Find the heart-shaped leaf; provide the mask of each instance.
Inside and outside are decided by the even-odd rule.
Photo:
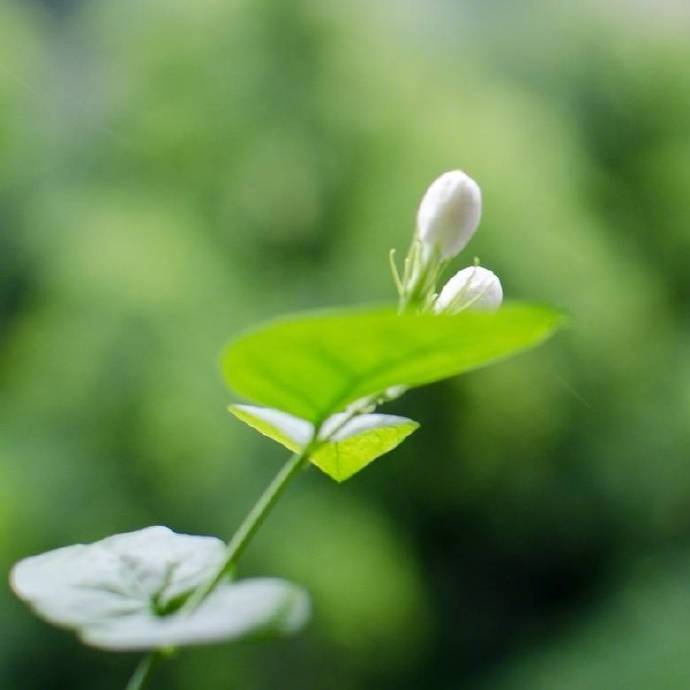
[[[76,630],[82,640],[95,646],[113,650],[144,649],[226,640],[265,631],[291,632],[305,622],[308,612],[308,600],[303,590],[287,582],[273,579],[249,580],[237,583],[223,583],[194,610],[188,611],[178,608],[187,595],[198,586],[212,578],[224,561],[226,550],[225,544],[217,538],[177,534],[164,527],[151,527],[134,532],[112,536],[93,544],[68,546],[20,561],[11,571],[11,585],[18,596],[29,604],[39,616],[54,624]]]
[[[358,399],[377,394],[394,385],[418,386],[456,375],[501,359],[539,343],[548,337],[563,320],[562,315],[550,308],[521,304],[507,304],[494,314],[466,311],[458,315],[432,314],[397,314],[394,309],[348,310],[302,315],[265,324],[232,341],[223,353],[222,364],[226,382],[237,394],[260,404],[279,409],[316,424]]]
[[[338,413],[328,418],[321,426],[319,438],[323,441],[310,456],[310,461],[338,482],[346,480],[377,458],[398,446],[402,441],[419,427],[419,423],[404,417],[380,414],[364,414],[353,417],[346,413]],[[247,405],[232,405],[228,408],[240,420],[294,452],[300,452],[312,439],[315,427],[312,423],[278,410]]]

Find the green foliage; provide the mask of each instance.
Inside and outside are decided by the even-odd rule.
[[[348,310],[302,315],[269,323],[247,333],[231,343],[223,353],[222,364],[226,382],[237,394],[259,403],[286,411],[318,425],[331,415],[360,398],[383,393],[387,388],[399,385],[418,386],[447,378],[490,363],[537,344],[549,336],[563,319],[562,315],[548,308],[521,304],[506,305],[496,314],[465,312],[457,316],[398,314],[392,309]]]
[[[627,690],[676,690],[687,687],[690,676],[690,638],[688,624],[690,564],[686,555],[653,560],[632,568],[616,581],[609,600],[591,611],[588,618],[554,634],[538,648],[509,666],[501,668],[487,683],[479,685],[482,690],[590,690],[596,688],[623,688]]]
[[[377,458],[392,450],[419,427],[418,423],[405,417],[377,414],[366,414],[351,418],[344,413],[331,416],[322,426],[321,441],[309,457],[311,462],[336,481],[341,482],[351,477]],[[258,431],[294,452],[300,452],[313,439],[315,428],[313,424],[277,410],[246,405],[231,405],[229,409],[236,417]]]
[[[279,646],[208,648],[184,655],[161,686],[169,690],[212,688],[375,690],[473,687],[493,668],[519,673],[526,688],[573,686],[563,665],[582,666],[588,688],[627,687],[632,658],[675,673],[669,688],[690,684],[690,666],[636,654],[628,621],[599,644],[608,666],[587,662],[559,636],[600,614],[609,618],[612,582],[639,559],[688,544],[690,493],[690,283],[686,272],[690,243],[690,52],[683,3],[637,3],[631,12],[620,3],[535,3],[528,18],[519,3],[442,3],[420,23],[419,3],[136,0],[75,2],[57,22],[44,1],[0,0],[0,559],[4,568],[30,553],[160,521],[197,533],[227,535],[270,474],[264,441],[227,421],[227,397],[212,367],[220,341],[247,325],[297,308],[390,299],[390,279],[380,269],[387,252],[408,234],[419,193],[439,171],[461,165],[483,185],[487,211],[472,249],[502,277],[508,295],[562,304],[577,317],[577,329],[539,353],[405,397],[400,412],[424,422],[424,434],[396,452],[396,474],[369,472],[355,490],[340,491],[311,472],[303,477],[247,555],[249,572],[283,573],[318,594],[316,624],[295,655]],[[130,670],[131,660],[111,654],[107,672],[92,655],[27,615],[4,587],[0,680],[2,690],[113,690]],[[658,583],[650,583],[649,599],[660,617],[638,616],[648,637],[643,648],[679,649],[688,638],[687,602],[658,605]],[[546,643],[554,644],[550,683],[523,659]],[[431,646],[417,644],[420,601],[426,602]],[[658,679],[639,673],[639,685],[657,690]],[[327,564],[315,573],[314,553]]]

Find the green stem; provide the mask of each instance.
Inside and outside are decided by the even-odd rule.
[[[274,478],[247,515],[227,545],[225,558],[215,575],[206,583],[198,587],[190,596],[183,607],[188,613],[193,611],[216,587],[225,576],[231,572],[256,532],[264,521],[279,498],[299,471],[307,465],[310,455],[328,439],[318,439],[320,425],[317,425],[310,443],[301,451],[291,456]],[[161,656],[161,652],[153,652],[142,658],[125,690],[144,690]],[[349,421],[354,417],[366,411],[380,396],[372,396],[363,402],[363,407],[352,410],[329,435],[329,439]]]
[[[189,612],[193,611],[218,584],[226,574],[232,570],[254,535],[269,513],[291,480],[308,461],[309,455],[313,450],[316,443],[312,442],[299,453],[292,456],[280,470],[248,514],[228,544],[224,561],[214,577],[208,582],[195,590],[185,604],[185,609]],[[160,652],[152,652],[141,660],[125,690],[141,690],[145,689],[160,658]]]
[[[422,312],[430,310],[432,303],[432,297],[435,293],[437,280],[447,265],[448,261],[440,257],[437,248],[433,249],[430,255],[425,255],[419,240],[415,238],[405,261],[406,267],[402,281],[402,290],[399,290],[399,313],[412,312]]]
[[[151,652],[142,658],[135,670],[125,690],[144,690],[148,684],[153,671],[159,660],[159,654],[156,652]]]
[[[214,577],[207,583],[196,590],[190,597],[185,605],[186,611],[191,611],[199,605],[227,574],[231,572],[256,532],[264,521],[292,478],[304,467],[313,448],[313,444],[310,444],[299,453],[293,455],[284,465],[255,504],[231,539],[227,546],[225,559]]]

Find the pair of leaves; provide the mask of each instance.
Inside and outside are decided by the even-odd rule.
[[[419,427],[419,423],[404,417],[379,414],[365,414],[353,417],[345,413],[337,413],[326,420],[320,428],[319,437],[322,441],[310,456],[310,461],[335,480],[342,483],[375,459],[392,450]],[[261,433],[278,442],[293,452],[301,452],[311,441],[315,432],[314,424],[279,410],[245,405],[232,405],[229,409],[236,417]]]
[[[129,533],[115,535],[92,544],[68,546],[20,561],[11,572],[11,584],[16,594],[30,605],[39,616],[56,625],[75,630],[85,643],[104,649],[118,651],[154,649],[164,647],[203,644],[263,634],[288,634],[304,626],[309,614],[308,597],[302,589],[284,580],[264,578],[222,583],[197,607],[190,611],[179,609],[165,615],[198,586],[210,580],[225,560],[226,545],[217,538],[177,534],[165,527],[156,526]]]
[[[222,356],[223,373],[228,386],[239,396],[269,407],[232,406],[231,411],[241,420],[294,451],[302,449],[317,427],[322,435],[347,406],[396,386],[412,387],[434,382],[486,365],[538,344],[551,335],[564,318],[550,308],[521,304],[506,304],[497,313],[465,312],[456,315],[432,314],[398,314],[394,309],[348,310],[303,315],[275,321],[250,331],[229,344]],[[355,424],[340,438],[327,440],[310,460],[338,481],[343,481],[377,457],[395,447],[419,425],[411,420],[383,415],[362,415],[360,428]]]

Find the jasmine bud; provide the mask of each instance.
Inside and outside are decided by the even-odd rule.
[[[436,256],[441,260],[448,260],[457,255],[469,242],[479,223],[481,212],[481,191],[476,182],[463,171],[455,170],[443,174],[432,183],[423,198],[418,211],[417,222],[417,234],[422,246],[423,252],[426,256]]]
[[[454,314],[466,309],[480,310],[492,312],[497,310],[501,305],[503,297],[502,287],[499,279],[493,272],[480,266],[473,266],[461,270],[457,273],[446,283],[434,304],[434,311]]]

